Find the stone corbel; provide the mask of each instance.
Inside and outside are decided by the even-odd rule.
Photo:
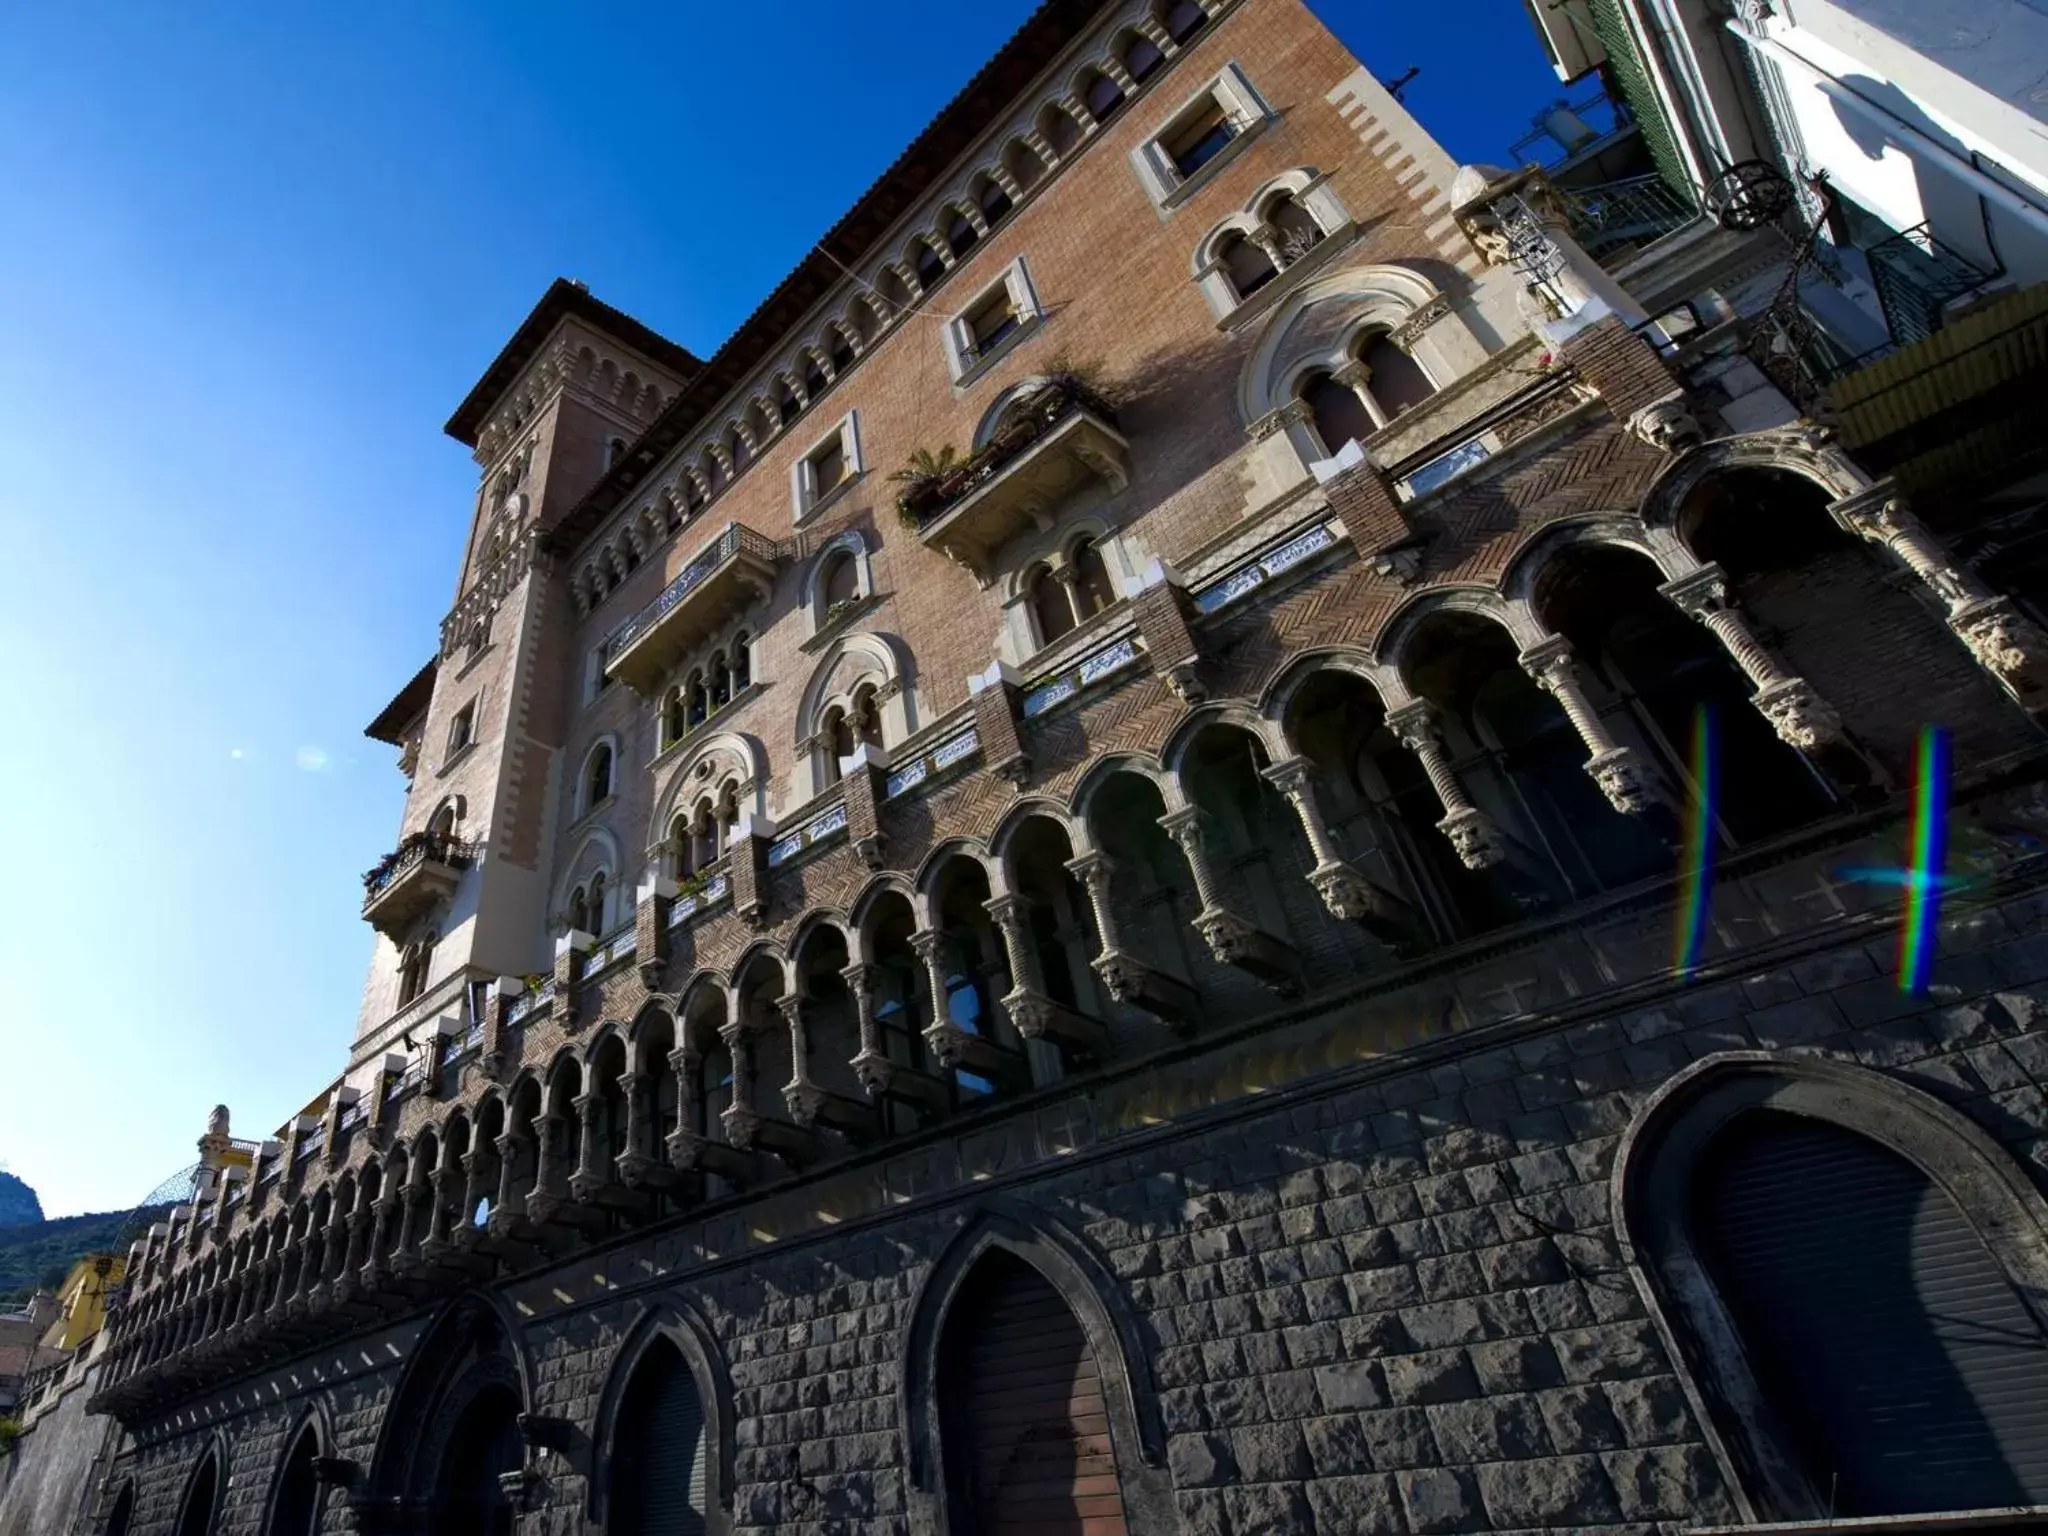
[[[1704,433],[1682,390],[1642,406],[1629,415],[1626,422],[1626,430],[1640,441],[1662,453],[1677,457],[1704,442]]]

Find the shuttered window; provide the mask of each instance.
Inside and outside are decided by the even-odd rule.
[[[947,1329],[942,1360],[946,1389],[947,1462],[956,1533],[977,1536],[1124,1536],[1126,1528],[1097,1361],[1075,1316],[1048,1280],[1016,1257],[998,1251],[982,1261],[962,1289]]]
[[[1749,1362],[1822,1503],[1839,1516],[1879,1516],[2048,1502],[2048,1339],[1958,1207],[1916,1165],[1863,1137],[1826,1123],[1756,1111],[1740,1119],[1710,1147],[1695,1189],[1694,1218],[1703,1256],[1741,1332]]]
[[[705,1530],[708,1440],[702,1407],[688,1366],[674,1346],[663,1340],[654,1342],[640,1360],[621,1400],[611,1476],[611,1516],[605,1529],[613,1536],[699,1536]]]

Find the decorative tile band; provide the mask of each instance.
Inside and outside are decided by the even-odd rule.
[[[1199,612],[1208,613],[1216,611],[1255,590],[1281,574],[1336,545],[1339,535],[1335,523],[1324,523],[1308,530],[1195,593],[1193,601]]]
[[[683,924],[699,913],[707,911],[729,895],[730,887],[728,876],[722,873],[705,885],[703,889],[691,895],[678,898],[671,906],[668,923],[672,927]]]
[[[530,989],[514,1000],[507,1011],[507,1023],[518,1023],[535,1010],[549,1004],[555,996],[556,988],[554,980],[550,977],[537,989]]]
[[[844,829],[847,824],[847,810],[842,802],[771,846],[766,860],[771,867],[782,864],[800,852],[815,845]]]
[[[888,774],[884,792],[885,799],[894,799],[909,793],[937,775],[970,757],[979,749],[978,733],[970,728],[951,737]]]
[[[1136,662],[1140,644],[1135,636],[1127,637],[1083,659],[1080,663],[1026,694],[1021,702],[1021,713],[1027,718],[1034,717],[1074,697],[1098,681]]]
[[[1425,464],[1406,478],[1413,495],[1425,495],[1490,457],[1490,450],[1483,440],[1475,438],[1463,443]]]

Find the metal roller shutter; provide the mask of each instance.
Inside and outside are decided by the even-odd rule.
[[[618,1536],[700,1536],[705,1528],[708,1447],[703,1411],[688,1367],[671,1344],[654,1344],[637,1369],[619,1409],[618,1445],[612,1468],[612,1518],[607,1527]]]
[[[983,1536],[1125,1536],[1126,1526],[1100,1379],[1094,1357],[1078,1321],[1048,1280],[1022,1261],[1001,1254],[984,1261],[985,1271],[962,1302],[973,1310],[950,1368],[958,1371],[973,1530]]]
[[[1822,1122],[1762,1112],[1743,1117],[1710,1149],[1695,1191],[1695,1218],[1703,1255],[1744,1336],[1750,1363],[1789,1431],[1804,1437],[1799,1449],[1817,1492],[1840,1515],[1876,1516],[2048,1502],[2048,1340],[1960,1210],[1917,1166],[1869,1139]]]

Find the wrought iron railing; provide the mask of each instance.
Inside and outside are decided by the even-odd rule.
[[[1085,410],[1113,428],[1117,424],[1113,407],[1076,379],[1055,379],[1018,404],[990,441],[960,464],[945,472],[913,481],[898,497],[899,513],[921,531],[988,482],[1071,415]]]
[[[421,863],[430,860],[459,869],[469,867],[480,850],[480,844],[460,841],[439,833],[421,832],[407,837],[363,876],[366,903],[379,895],[400,877]]]
[[[1865,255],[1887,324],[1895,340],[1903,345],[1920,340],[1942,327],[1946,305],[1990,281],[1995,275],[1936,239],[1924,222],[1868,248]]]
[[[1688,223],[1699,215],[1692,197],[1678,191],[1656,173],[1623,178],[1591,187],[1556,187],[1574,234],[1589,255],[1599,258],[1649,242]]]
[[[776,543],[738,522],[731,522],[710,545],[700,552],[656,598],[630,619],[604,643],[607,655],[614,658],[654,625],[714,573],[744,552],[770,562],[778,556]]]

